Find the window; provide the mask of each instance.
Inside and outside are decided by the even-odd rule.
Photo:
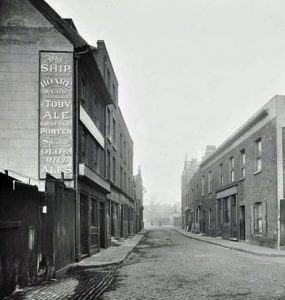
[[[120,169],[120,186],[122,190],[123,184],[123,170],[121,166]]]
[[[83,76],[81,79],[81,99],[80,99],[82,104],[84,104],[86,95],[86,84],[85,79]]]
[[[114,156],[113,158],[113,181],[115,184],[116,180],[116,161]]]
[[[126,191],[126,172],[124,172],[124,191]]]
[[[219,177],[220,181],[219,179],[220,183],[220,187],[222,187],[224,183],[223,172],[223,164],[220,164],[219,169]]]
[[[111,77],[109,69],[107,69],[107,85],[110,90],[111,84]]]
[[[120,155],[123,156],[123,138],[121,132],[120,135]]]
[[[212,192],[212,173],[210,170],[208,173],[208,192]]]
[[[83,128],[82,133],[82,139],[81,144],[82,142],[81,149],[81,162],[85,163],[86,161],[86,155],[87,151],[86,153],[87,147],[87,135],[85,130]]]
[[[234,182],[234,157],[230,157],[229,160],[229,176],[230,182]]]
[[[126,141],[124,141],[124,153],[123,154],[124,160],[126,163]]]
[[[111,155],[109,149],[107,152],[107,178],[110,179],[111,179]]]
[[[209,209],[208,214],[208,226],[209,224],[208,229],[211,230],[212,228],[212,209]]]
[[[202,195],[206,194],[205,193],[205,177],[203,174],[202,179]]]
[[[254,214],[255,216],[254,221],[255,219],[254,226],[254,233],[256,234],[260,234],[264,233],[262,231],[263,222],[262,224],[262,203],[260,202],[256,203],[255,202],[254,210]]]
[[[200,210],[199,207],[197,208],[196,209],[195,217],[197,218],[195,218],[196,222],[199,222],[200,218],[199,213]]]
[[[95,171],[97,170],[98,162],[98,148],[96,144],[94,142],[93,153],[93,166]]]
[[[241,178],[245,178],[245,151],[244,149],[240,151],[240,174]]]
[[[97,126],[97,119],[98,105],[98,101],[96,93],[94,95],[94,99],[92,107],[92,116],[95,123]]]
[[[110,122],[111,118],[111,113],[109,108],[107,106],[107,113],[106,120],[107,118],[106,123],[106,128],[107,138],[111,139],[110,138],[111,130],[110,126],[111,126]]]
[[[230,198],[228,197],[226,198],[224,198],[224,217],[225,223],[229,222],[230,218]]]
[[[113,134],[112,141],[113,139],[113,144],[115,147],[116,137],[116,122],[114,118],[113,119]]]
[[[261,138],[259,138],[259,139],[255,141],[256,155],[256,171],[261,171],[262,164],[261,157],[262,151]]]
[[[116,89],[114,84],[112,85],[113,89],[113,97],[116,101]]]

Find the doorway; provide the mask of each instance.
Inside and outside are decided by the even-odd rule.
[[[104,248],[106,247],[105,240],[105,209],[104,202],[101,202],[100,200],[99,206],[100,222],[100,248]]]
[[[81,255],[84,256],[88,255],[89,251],[88,242],[88,198],[86,195],[82,194],[80,194],[80,239],[81,251]]]
[[[284,246],[285,244],[285,200],[283,199],[281,199],[280,202],[280,246]]]
[[[245,240],[245,206],[243,205],[241,206],[240,207],[240,240]]]
[[[120,225],[121,232],[121,236],[122,238],[124,234],[123,230],[124,232],[123,228],[124,230],[124,207],[125,206],[121,205],[121,212],[120,223],[121,227]]]
[[[216,220],[217,226],[216,224],[217,228],[217,236],[221,236],[222,234],[222,208],[221,201],[222,203],[221,199],[218,199],[217,202],[217,211],[216,209],[217,215],[217,222]]]
[[[231,199],[231,208],[230,212],[231,216],[231,238],[236,239],[238,238],[237,233],[237,197],[238,196],[234,195],[230,197]]]
[[[206,228],[205,224],[206,220],[206,215],[205,210],[202,210],[201,226],[201,233],[205,233],[205,226]]]

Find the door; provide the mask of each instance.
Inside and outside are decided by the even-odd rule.
[[[237,233],[237,197],[238,196],[234,195],[230,197],[231,199],[231,208],[230,212],[231,216],[231,238],[237,239],[238,238]]]
[[[99,237],[98,226],[99,228],[98,221],[99,221],[98,214],[98,201],[94,200],[96,199],[91,199],[91,209],[90,214],[91,218],[90,227],[90,236],[91,252],[93,253],[98,251],[99,249]]]
[[[285,200],[283,199],[281,199],[280,202],[280,246],[284,246],[285,244]]]
[[[115,203],[113,202],[111,202],[111,236],[113,236],[114,238],[115,234]]]
[[[121,229],[120,227],[121,231],[121,236],[122,238],[124,234],[123,230],[124,226],[124,207],[125,206],[121,205],[121,216],[120,221],[121,225],[120,223],[121,227],[120,225]]]
[[[206,215],[205,210],[202,210],[201,226],[201,232],[204,233],[205,233],[205,226],[206,228],[205,224],[206,220]]]
[[[81,251],[81,255],[87,255],[89,251],[88,250],[88,198],[86,195],[80,194],[80,237]]]
[[[240,240],[245,240],[245,206],[243,205],[244,206],[240,206]]]
[[[222,212],[221,199],[219,199],[216,204],[217,206],[216,213],[217,211],[217,219],[216,223],[217,229],[217,236],[221,236],[222,232]]]
[[[105,211],[104,202],[101,202],[101,200],[99,206],[99,210],[100,218],[99,216],[100,222],[100,230],[99,228],[100,234],[100,248],[104,248],[106,247],[105,238]]]

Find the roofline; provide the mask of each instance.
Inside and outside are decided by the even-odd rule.
[[[77,31],[72,28],[48,3],[46,1],[42,0],[28,0],[48,21],[54,25],[56,29],[68,39],[73,46],[77,49],[85,48],[88,44],[80,35]]]
[[[233,142],[244,134],[260,121],[265,118],[268,114],[268,109],[263,109],[260,111],[255,115],[251,118],[244,124],[235,132],[220,145],[217,148],[213,153],[208,156],[205,160],[201,162],[199,167],[203,167],[204,166],[217,156],[228,148]]]

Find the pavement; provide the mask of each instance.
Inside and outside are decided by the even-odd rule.
[[[146,231],[142,230],[141,232],[136,235],[127,237],[126,239],[121,239],[120,241],[116,241],[116,246],[112,246],[106,249],[101,249],[100,252],[90,257],[86,258],[82,260],[78,263],[72,264],[71,268],[72,267],[85,268],[97,268],[110,266],[117,265],[123,262],[127,257],[136,247],[143,237]]]
[[[10,299],[24,300],[22,299],[41,300],[47,300],[51,299],[55,300],[68,299],[79,300],[88,299],[97,299],[110,285],[116,277],[119,267],[137,246],[143,238],[146,233],[146,230],[142,230],[141,232],[135,235],[124,238],[119,241],[114,241],[112,246],[106,249],[101,249],[100,252],[90,257],[84,259],[77,263],[71,264],[67,269],[66,274],[56,279],[19,289],[14,292],[11,296],[4,298],[6,300]]]
[[[239,242],[228,240],[223,239],[215,237],[206,236],[201,234],[196,234],[188,232],[179,227],[173,227],[174,230],[179,233],[189,238],[215,245],[225,248],[226,248],[239,251],[248,253],[259,256],[278,257],[285,257],[285,251],[256,245],[253,245],[246,242]]]

